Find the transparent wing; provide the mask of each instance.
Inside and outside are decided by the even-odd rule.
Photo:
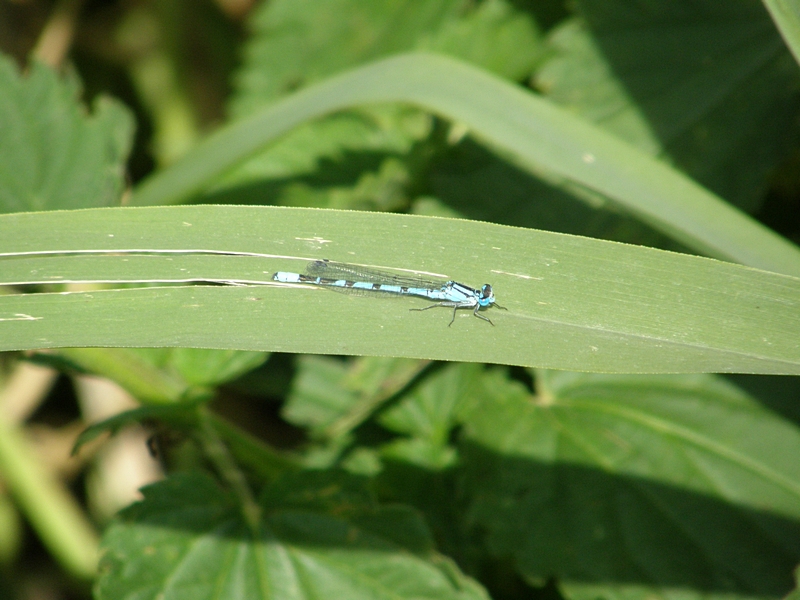
[[[351,264],[319,260],[310,262],[306,269],[306,274],[315,277],[320,277],[328,279],[344,279],[349,281],[364,282],[436,290],[440,289],[447,283],[447,279],[439,279],[416,277],[411,275],[405,276]]]

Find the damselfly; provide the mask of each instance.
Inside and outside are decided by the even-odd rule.
[[[293,283],[323,286],[354,293],[405,295],[421,297],[438,302],[430,306],[409,309],[419,311],[437,307],[453,307],[453,316],[448,326],[453,324],[458,308],[473,308],[473,315],[494,325],[489,318],[478,313],[481,308],[493,305],[504,310],[505,308],[497,304],[491,285],[487,284],[478,289],[450,280],[434,280],[408,275],[399,275],[366,267],[324,260],[317,260],[309,263],[304,274],[288,272],[278,272],[273,275],[273,280],[284,283]]]

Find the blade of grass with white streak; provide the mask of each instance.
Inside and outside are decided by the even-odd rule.
[[[800,279],[698,257],[567,235],[461,220],[389,214],[266,207],[190,206],[110,209],[1,215],[0,225],[0,283],[55,281],[202,281],[267,282],[250,285],[183,286],[41,294],[16,294],[0,297],[0,350],[85,346],[177,346],[333,354],[392,356],[521,365],[583,371],[643,373],[708,372],[800,373]],[[430,305],[423,299],[353,297],[318,288],[273,286],[271,276],[277,270],[297,271],[318,257],[383,268],[413,269],[448,277],[476,287],[489,281],[506,311],[491,308],[483,312],[494,320],[494,327],[462,310],[450,328],[451,310],[408,311]],[[163,255],[129,255],[131,250],[162,251]],[[115,255],[68,254],[81,250]]]

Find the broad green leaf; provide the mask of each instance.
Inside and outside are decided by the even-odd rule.
[[[347,364],[337,359],[310,355],[301,357],[298,362],[298,371],[293,382],[293,386],[282,411],[282,416],[293,425],[308,427],[311,431],[323,431],[339,418],[343,416],[359,400],[356,391],[347,389],[344,384],[347,373]]]
[[[189,400],[210,399],[212,386],[225,383],[248,372],[262,364],[268,358],[265,353],[234,350],[179,348],[103,348],[63,348],[56,355],[65,359],[69,365],[90,373],[110,378],[140,401],[149,404],[168,404]]]
[[[0,215],[0,284],[83,281],[228,282],[248,285],[158,287],[47,294],[15,294],[0,297],[0,346],[3,350],[80,346],[186,347],[331,354],[387,356],[538,366],[600,372],[744,372],[796,374],[800,372],[800,279],[703,258],[590,239],[477,222],[387,214],[256,207],[191,206]],[[313,287],[272,285],[275,271],[302,271],[310,259],[328,258],[383,268],[411,269],[476,285],[489,281],[505,310],[487,309],[496,327],[462,310],[450,328],[451,310],[409,311],[429,305],[422,299],[348,296]],[[67,254],[75,251],[106,252],[102,255]],[[119,255],[137,249],[156,253]]]
[[[171,426],[187,429],[196,425],[196,419],[193,412],[186,405],[171,404],[169,405],[151,405],[125,411],[103,420],[92,424],[81,432],[73,445],[72,454],[76,454],[82,446],[96,439],[105,432],[115,436],[119,431],[136,424],[140,424],[144,421],[155,421],[167,423]]]
[[[488,0],[479,4],[469,13],[459,20],[451,20],[418,44],[418,49],[436,52],[453,56],[474,64],[513,81],[522,81],[528,77],[545,50],[539,39],[537,28],[530,14],[516,8],[512,3],[505,0]]]
[[[102,96],[95,102],[93,114],[89,115],[79,100],[80,86],[74,75],[61,80],[52,69],[38,63],[33,63],[28,74],[22,77],[11,59],[0,55],[0,199],[0,212],[7,212],[106,206],[117,204],[124,184],[124,170],[133,135],[133,120],[127,109],[117,101]]]
[[[339,360],[313,356],[300,357],[294,385],[283,412],[286,419],[296,425],[308,427],[314,436],[330,439],[350,433],[388,399],[392,397],[392,403],[378,414],[377,422],[390,431],[405,435],[380,446],[380,454],[391,459],[439,470],[453,465],[456,457],[449,438],[459,416],[475,398],[469,391],[476,389],[480,366],[475,364],[453,364],[434,371],[398,395],[399,383],[403,388],[424,364],[400,359],[368,358],[360,359],[351,366]],[[343,461],[344,465],[355,469],[365,462],[373,472],[381,468],[375,450],[357,446]],[[347,442],[354,444],[371,442],[351,437]],[[383,383],[378,390],[372,383]],[[334,447],[340,450],[341,444],[334,442]]]
[[[433,50],[461,57],[488,68],[495,67],[498,73],[516,79],[527,75],[539,52],[534,26],[523,12],[516,11],[504,0],[493,0],[474,7],[463,0],[394,0],[378,3],[368,0],[329,0],[321,4],[312,0],[276,0],[259,6],[249,23],[253,34],[245,47],[245,62],[236,79],[238,90],[233,99],[234,114],[242,115],[282,95],[356,65],[415,48]]]
[[[212,480],[200,475],[177,476],[144,489],[145,500],[124,511],[120,520],[105,532],[102,572],[95,589],[97,599],[117,600],[234,598],[263,599],[286,598],[303,599],[322,598],[356,600],[437,598],[467,600],[489,599],[485,592],[444,558],[432,551],[429,534],[417,514],[401,506],[380,508],[357,490],[348,490],[345,477],[321,474],[309,483],[310,475],[301,475],[268,491],[262,505],[263,516],[254,532],[245,526],[232,497],[218,488]]]
[[[387,155],[402,155],[409,151],[413,143],[428,135],[431,125],[429,116],[409,107],[369,107],[333,115],[319,121],[304,124],[224,177],[203,199],[207,202],[256,203],[348,209],[399,210],[408,205],[404,193],[393,188],[392,177],[379,176]],[[414,1],[414,8],[407,0],[379,3],[362,0],[336,0],[326,3],[280,0],[262,4],[254,13],[250,23],[252,34],[244,49],[244,63],[235,79],[237,89],[231,101],[233,116],[242,117],[289,92],[337,72],[378,57],[413,48],[416,38],[458,16],[464,2]],[[400,187],[407,183],[408,173],[400,173]]]
[[[408,203],[402,188],[410,177],[405,168],[393,177],[380,176],[386,165],[386,157],[406,154],[413,144],[429,134],[431,117],[411,107],[364,107],[304,124],[227,175],[203,200],[207,202],[249,203],[370,210],[400,210]],[[342,70],[389,53],[412,49],[417,38],[458,16],[464,2],[415,1],[412,9],[406,0],[384,3],[361,0],[335,0],[324,4],[281,1],[262,4],[254,13],[250,23],[252,34],[244,49],[245,61],[236,78],[237,89],[232,98],[232,113],[241,117],[291,91]]]
[[[430,374],[405,394],[402,400],[382,413],[379,419],[380,424],[393,431],[415,437],[424,438],[440,444],[447,443],[451,429],[456,421],[459,414],[464,412],[474,397],[473,392],[477,385],[482,369],[478,364],[454,364],[444,366]]]
[[[450,443],[451,430],[457,425],[459,416],[466,411],[469,405],[477,401],[475,390],[479,389],[480,365],[472,364],[451,364],[444,367],[426,377],[397,403],[389,408],[379,416],[378,422],[387,429],[407,435],[383,446],[381,451],[383,456],[423,467],[432,470],[443,470],[456,464],[457,458],[455,450]]]
[[[411,183],[411,167],[406,164],[406,154],[431,132],[432,117],[409,106],[392,105],[364,108],[333,115],[318,122],[307,123],[292,131],[274,145],[224,176],[201,198],[204,203],[270,204],[329,208],[392,211],[406,208],[409,202],[406,189]]]
[[[421,1],[421,10],[414,10],[409,0],[395,0],[385,3],[365,2],[361,0],[333,0],[322,4],[308,0],[295,1],[280,0],[261,5],[249,23],[253,34],[245,48],[244,66],[235,79],[238,90],[233,102],[235,115],[252,112],[253,108],[307,84],[357,64],[410,48],[419,34],[457,15],[461,2]],[[350,12],[356,19],[341,18]]]
[[[686,597],[726,597],[730,594],[764,598],[780,596],[791,587],[790,572],[800,558],[800,467],[794,458],[800,451],[800,429],[765,409],[729,383],[712,376],[652,377],[606,376],[538,372],[535,397],[518,384],[510,383],[499,373],[483,385],[483,400],[468,417],[460,450],[472,499],[469,522],[488,531],[489,546],[495,555],[513,557],[521,574],[532,582],[556,576],[570,598]]]
[[[68,347],[61,348],[55,356],[67,364],[59,366],[64,370],[69,371],[77,370],[109,378],[140,401],[149,404],[172,404],[188,398],[197,399],[204,397],[208,400],[209,391],[205,389],[192,389],[189,384],[173,371],[161,367],[157,362],[158,355],[169,355],[169,350],[156,350],[149,348],[111,348]],[[87,327],[94,326],[88,322]]]
[[[800,274],[800,253],[794,245],[737,211],[671,168],[547,101],[480,70],[460,62],[435,55],[415,54],[394,57],[336,76],[286,98],[256,114],[214,134],[181,161],[140,185],[132,201],[137,204],[159,204],[179,202],[204,190],[220,176],[299,124],[341,109],[371,103],[395,101],[413,103],[468,126],[473,135],[500,150],[528,170],[612,198],[647,223],[700,252],[780,272]]]
[[[450,434],[468,404],[475,401],[475,390],[479,388],[481,369],[477,364],[456,364],[447,366],[427,377],[406,394],[401,401],[380,415],[378,422],[388,429],[408,435],[384,445],[381,449],[382,456],[434,471],[441,471],[456,464],[457,460],[456,450],[450,445]]]
[[[296,88],[377,57],[420,47],[460,56],[515,80],[528,76],[542,49],[529,16],[500,0],[484,3],[473,9],[461,0],[422,0],[375,3],[371,0],[337,0],[309,9],[306,2],[272,2],[261,5],[252,18],[253,35],[246,46],[244,64],[238,76],[239,88],[232,100],[235,115],[244,115]],[[423,172],[436,153],[412,151],[431,134],[432,116],[409,106],[392,105],[358,108],[304,124],[224,177],[203,198],[203,202],[253,203],[389,211],[407,209],[410,203],[409,192],[421,185],[413,178]]]
[[[239,376],[261,365],[267,358],[267,354],[260,352],[246,352],[235,350],[211,350],[187,348],[175,348],[172,353],[171,364],[189,384],[210,386],[222,384]]]
[[[313,356],[303,356],[298,360],[298,371],[283,411],[283,416],[295,425],[308,427],[315,438],[332,439],[349,433],[364,421],[387,400],[391,398],[409,383],[426,366],[425,362],[405,359],[378,357],[363,357],[352,363],[345,363],[339,360]]]
[[[748,0],[674,0],[655,7],[621,1],[583,0],[578,4],[585,20],[564,23],[552,39],[560,54],[538,74],[538,84],[552,99],[650,153],[659,154],[718,195],[749,211],[758,207],[764,196],[768,178],[787,151],[790,135],[785,125],[800,108],[797,95],[798,70],[762,5]]]

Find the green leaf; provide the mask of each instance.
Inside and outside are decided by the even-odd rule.
[[[0,157],[0,212],[5,212],[107,206],[117,204],[124,184],[124,171],[133,136],[133,118],[121,103],[101,96],[95,103],[93,116],[88,115],[78,99],[80,87],[74,75],[61,80],[50,68],[34,62],[25,78],[20,76],[12,60],[0,55]]]
[[[428,363],[405,359],[378,357],[365,357],[349,363],[311,355],[300,357],[298,361],[298,371],[282,414],[290,423],[308,427],[313,436],[324,439],[334,439],[349,433],[364,421],[387,400],[404,388]]]
[[[488,599],[486,592],[431,549],[430,535],[416,513],[402,507],[377,507],[358,489],[348,489],[347,477],[324,474],[316,476],[300,475],[268,491],[263,502],[263,517],[256,532],[249,531],[238,513],[233,499],[203,475],[179,476],[144,489],[145,500],[123,512],[121,520],[107,529],[103,543],[105,554],[95,592],[97,598],[115,600],[161,598],[165,600],[217,598],[323,598],[355,600],[436,598],[466,600]]]
[[[789,48],[794,56],[796,62],[800,63],[800,11],[797,10],[797,5],[795,0],[763,0],[763,3],[769,12],[776,24]]]
[[[431,117],[412,107],[361,107],[305,124],[226,175],[203,199],[207,202],[255,203],[369,210],[400,210],[408,204],[403,188],[409,181],[408,169],[386,157],[406,154],[414,144],[429,134]],[[323,4],[280,0],[262,4],[251,19],[252,36],[245,47],[245,61],[236,78],[238,89],[232,99],[232,111],[235,116],[243,116],[293,90],[347,68],[384,55],[413,48],[416,40],[457,17],[464,3],[459,0],[454,2],[397,0],[389,3],[376,3],[366,0],[336,0]]]
[[[109,378],[127,391],[141,402],[151,404],[172,404],[189,398],[202,399],[209,399],[209,391],[205,389],[193,389],[181,378],[171,371],[163,368],[157,362],[158,358],[168,355],[168,351],[155,351],[151,349],[133,348],[111,348],[69,347],[60,349],[57,355],[65,359],[69,369],[76,367],[82,371]]]
[[[478,399],[476,391],[480,387],[479,380],[482,370],[480,365],[467,363],[447,365],[432,373],[415,386],[398,402],[383,412],[377,421],[388,430],[408,435],[383,446],[381,454],[398,461],[403,461],[432,470],[442,470],[455,464],[457,458],[455,450],[450,444],[451,431],[463,416]]]
[[[401,359],[362,358],[349,365],[339,360],[313,356],[300,356],[294,386],[283,411],[284,417],[293,424],[309,427],[313,436],[330,441],[327,448],[312,448],[314,459],[343,451],[343,446],[366,441],[350,436],[346,440],[336,439],[353,432],[355,426],[361,424],[389,398],[394,402],[378,414],[377,422],[388,430],[406,435],[380,446],[380,455],[437,470],[454,465],[456,454],[450,443],[450,435],[460,413],[465,412],[476,399],[472,393],[482,368],[475,364],[454,364],[438,369],[401,392],[425,364]],[[360,472],[376,472],[380,468],[376,451],[357,446],[342,463]]]
[[[600,203],[587,203],[561,187],[552,186],[509,163],[478,144],[470,138],[466,138],[440,157],[431,167],[428,178],[432,193],[437,200],[435,209],[430,208],[433,201],[416,199],[412,209],[417,214],[460,217],[592,237],[674,250],[682,247],[630,215],[624,214]],[[442,208],[445,203],[447,212]]]
[[[305,2],[272,2],[263,4],[252,19],[253,35],[246,47],[244,64],[238,76],[239,89],[232,99],[234,114],[241,116],[295,88],[386,54],[422,47],[461,56],[515,80],[528,76],[542,49],[530,18],[501,0],[483,3],[473,10],[460,0],[375,3],[370,0],[336,0],[310,10]],[[413,175],[423,170],[432,156],[421,157],[411,151],[431,133],[432,117],[413,107],[395,105],[362,107],[304,124],[224,177],[203,197],[205,202],[257,203],[367,210],[400,210],[410,205],[407,188],[414,189]]]
[[[275,144],[224,176],[201,199],[208,203],[242,203],[371,210],[398,210],[407,206],[406,189],[412,174],[404,156],[412,150],[413,144],[425,138],[431,132],[432,117],[412,107],[391,105],[364,108],[333,115],[318,122],[306,123],[289,133]]]
[[[478,5],[461,19],[447,22],[437,31],[432,33],[429,39],[423,39],[417,49],[438,52],[456,57],[481,67],[513,81],[522,81],[530,75],[544,51],[535,23],[529,14],[514,7],[512,3],[501,0],[486,0]]]
[[[262,352],[249,352],[234,350],[211,350],[191,348],[175,348],[172,353],[170,363],[189,384],[200,386],[212,386],[221,384],[236,378],[263,364],[269,355]]]
[[[389,408],[380,415],[379,421],[381,425],[393,431],[415,437],[425,438],[440,444],[446,443],[457,416],[465,411],[474,397],[474,391],[482,370],[481,365],[471,364],[455,364],[444,366],[429,375],[405,394],[402,401]]]
[[[160,204],[180,201],[209,187],[217,178],[299,124],[338,110],[367,103],[398,101],[415,104],[467,125],[476,137],[497,148],[529,171],[601,194],[621,204],[654,227],[701,252],[781,272],[800,274],[800,253],[794,245],[729,206],[682,175],[627,144],[526,91],[464,63],[434,55],[416,54],[398,56],[334,77],[291,96],[213,135],[185,158],[141,185],[132,200],[137,204]]]
[[[64,348],[57,354],[67,360],[67,368],[75,368],[112,379],[140,401],[152,404],[172,403],[187,400],[209,400],[212,394],[211,387],[231,380],[259,366],[268,357],[265,353],[234,350],[211,350],[191,348],[157,349],[143,348],[98,349],[94,348]]]
[[[800,566],[794,570],[795,582],[795,586],[793,590],[785,597],[785,600],[796,600],[800,599]]]
[[[631,6],[628,1],[582,0],[579,5],[586,21],[567,21],[552,37],[560,55],[538,73],[538,84],[552,99],[650,153],[661,155],[713,192],[747,210],[755,210],[764,199],[768,178],[786,153],[791,134],[785,125],[800,108],[795,90],[797,86],[797,69],[764,8],[748,0],[732,0],[722,3],[712,0],[677,0],[662,4],[656,9],[648,5]]]
[[[433,50],[463,58],[512,79],[521,79],[527,76],[541,51],[534,24],[528,15],[502,0],[492,0],[473,7],[462,0],[395,0],[378,3],[367,0],[330,0],[322,5],[309,0],[277,0],[260,6],[250,21],[252,35],[245,48],[245,63],[236,78],[238,90],[233,99],[234,114],[241,115],[266,102],[343,70],[385,56],[415,49]]]
[[[298,88],[360,63],[413,48],[418,38],[458,17],[465,4],[462,0],[449,1],[431,0],[393,0],[389,2],[377,3],[366,0],[331,0],[322,5],[312,0],[278,0],[263,4],[253,15],[250,24],[252,35],[245,49],[245,64],[236,77],[238,91],[233,100],[234,114],[242,115],[267,102]]]
[[[0,216],[0,284],[82,281],[201,281],[246,283],[250,285],[160,287],[49,294],[14,294],[0,297],[0,348],[5,350],[50,347],[113,346],[151,347],[178,346],[242,350],[406,357],[539,366],[602,372],[745,372],[797,374],[800,370],[800,279],[703,258],[597,240],[476,222],[389,214],[252,207],[191,206],[142,209],[109,209]],[[409,311],[429,305],[423,299],[350,296],[308,286],[293,288],[271,284],[274,272],[303,270],[313,258],[328,258],[384,268],[415,269],[477,286],[488,280],[506,311],[489,308],[495,327],[462,310],[450,328],[451,310]],[[103,255],[24,255],[31,252],[71,253],[78,250],[107,253]],[[133,249],[147,249],[155,253],[121,256]]]
[[[72,454],[75,455],[83,445],[92,441],[107,432],[114,435],[126,427],[147,421],[154,420],[170,424],[171,426],[186,429],[197,423],[192,408],[184,405],[151,405],[125,411],[114,416],[91,425],[81,432],[73,445]]]
[[[739,594],[774,598],[790,588],[789,574],[800,557],[800,467],[794,458],[800,451],[800,429],[775,415],[723,380],[712,376],[672,377],[597,376],[566,373],[538,373],[536,397],[498,373],[483,386],[483,401],[468,417],[461,450],[471,497],[470,522],[487,530],[490,550],[496,555],[513,557],[520,571],[530,582],[558,576],[570,598],[625,597],[635,594],[666,594],[679,589],[702,590],[709,595]]]
[[[293,381],[293,386],[282,411],[282,416],[292,424],[309,428],[313,432],[322,432],[337,419],[342,417],[358,400],[357,394],[343,385],[347,374],[347,364],[337,359],[309,355],[298,358],[298,372]]]

